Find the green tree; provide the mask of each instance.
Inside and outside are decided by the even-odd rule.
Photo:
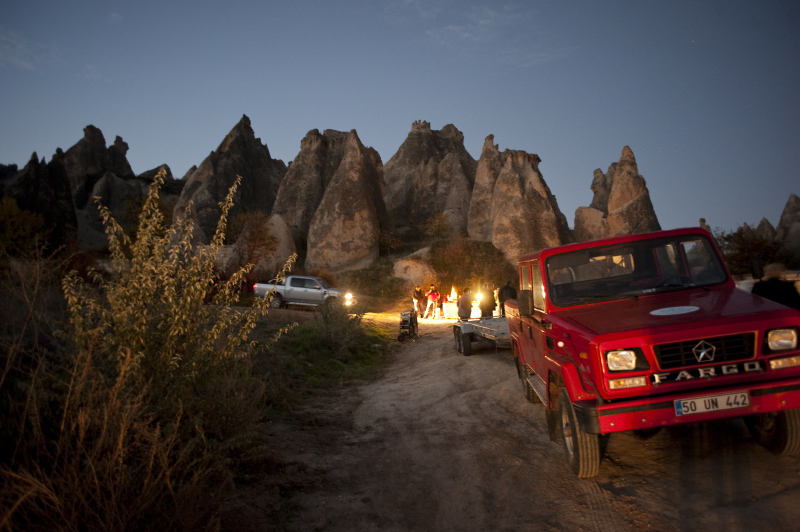
[[[449,223],[449,216],[445,213],[439,213],[428,219],[426,226],[426,233],[428,237],[435,241],[441,242],[447,240],[451,233],[451,229]]]

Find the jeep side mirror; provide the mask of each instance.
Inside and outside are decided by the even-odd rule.
[[[534,314],[534,309],[533,294],[531,290],[519,290],[517,300],[518,304],[519,312],[521,316],[530,316]]]

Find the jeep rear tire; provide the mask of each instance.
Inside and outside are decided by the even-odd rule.
[[[453,327],[453,331],[455,346],[456,351],[460,353],[462,352],[461,337],[461,329],[458,327]]]
[[[578,478],[593,478],[599,473],[600,453],[598,435],[584,433],[577,422],[573,407],[566,389],[562,388],[559,397],[559,419],[567,461]]]
[[[749,416],[745,416],[744,420],[746,425],[756,441],[771,452],[778,455],[794,456],[800,453],[800,409],[787,410]]]

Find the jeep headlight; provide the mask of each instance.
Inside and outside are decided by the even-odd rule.
[[[767,341],[770,351],[776,351],[794,349],[797,347],[797,331],[794,329],[776,329],[768,332],[767,335]]]
[[[628,371],[636,369],[636,354],[633,350],[627,349],[625,350],[615,350],[606,352],[606,358],[609,370],[612,371]]]

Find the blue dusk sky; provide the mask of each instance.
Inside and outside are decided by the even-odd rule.
[[[250,117],[254,131],[274,157],[289,162],[298,154],[301,140],[310,129],[356,130],[363,143],[376,149],[385,163],[398,150],[415,120],[427,120],[435,130],[451,123],[464,133],[465,148],[478,160],[485,137],[491,133],[499,147],[537,153],[541,158],[540,170],[572,227],[576,208],[590,204],[593,171],[617,161],[625,144],[632,148],[663,229],[696,225],[703,216],[711,226],[729,230],[765,217],[775,226],[791,192],[800,195],[800,5],[798,1],[475,1],[438,0],[292,1],[78,1],[0,0],[0,164],[25,165],[34,151],[49,160],[58,146],[65,150],[82,138],[85,125],[100,127],[109,145],[118,134],[129,144],[128,160],[137,174],[166,162],[178,178],[213,151],[244,113]]]

